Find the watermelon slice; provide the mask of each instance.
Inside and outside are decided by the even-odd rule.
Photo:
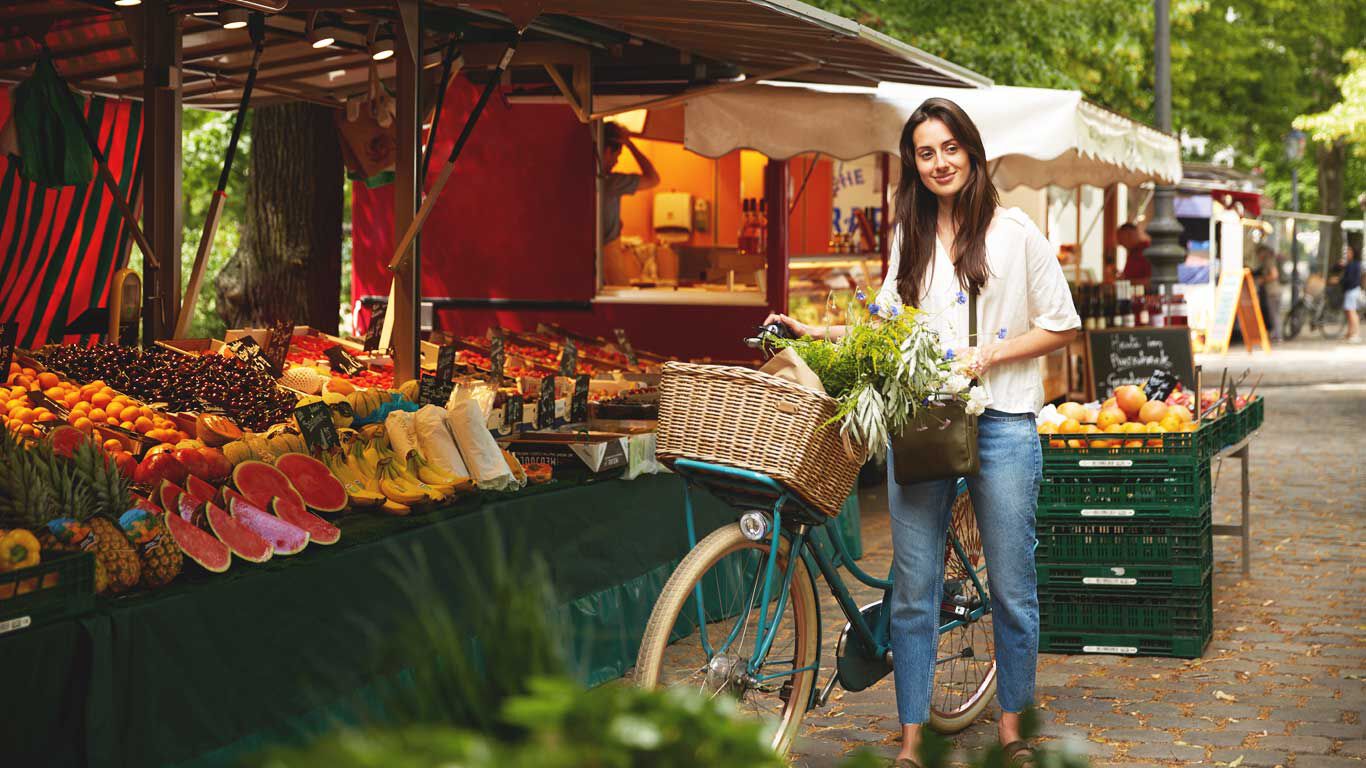
[[[188,475],[186,481],[185,492],[197,499],[202,503],[212,502],[216,500],[218,496],[218,489],[214,486],[194,475]]]
[[[272,500],[277,497],[282,497],[297,500],[302,507],[303,501],[286,476],[272,465],[256,460],[247,460],[235,466],[232,476],[233,484],[237,490],[258,508],[264,510],[269,508]]]
[[[179,511],[179,497],[183,494],[183,490],[174,483],[168,480],[163,480],[156,490],[155,498],[160,502],[160,506],[163,510],[170,511]]]
[[[210,529],[233,553],[243,560],[259,563],[270,559],[274,550],[270,543],[211,502],[206,505],[206,517]]]
[[[344,486],[331,472],[324,463],[306,454],[300,453],[286,453],[277,459],[275,467],[286,476],[287,480],[298,493],[308,508],[320,513],[338,513],[346,508],[349,500]]]
[[[207,532],[186,521],[176,514],[170,513],[164,516],[167,529],[176,545],[181,549],[185,556],[209,572],[219,573],[227,571],[231,563],[231,553],[227,545]]]
[[[276,555],[291,555],[302,551],[310,539],[307,531],[262,510],[240,496],[234,496],[229,503],[232,515],[241,524],[268,542]]]
[[[187,493],[183,493],[177,498],[178,506],[175,511],[184,520],[203,529],[207,529],[205,517],[205,504]]]
[[[283,520],[301,528],[308,532],[310,540],[319,544],[328,545],[336,543],[340,537],[340,530],[335,526],[304,508],[303,505],[285,497],[276,497],[272,503],[272,510],[276,516]]]

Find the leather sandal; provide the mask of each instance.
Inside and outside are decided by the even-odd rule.
[[[908,758],[901,758],[896,760],[892,764],[892,768],[922,768],[915,760]]]
[[[1003,749],[1013,768],[1035,768],[1038,764],[1035,749],[1023,740],[1017,740],[1003,745]]]

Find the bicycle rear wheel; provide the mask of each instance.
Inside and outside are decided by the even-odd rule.
[[[949,630],[941,632],[931,698],[930,726],[939,733],[956,733],[966,728],[980,716],[994,697],[997,683],[992,614],[988,610],[975,620],[961,619]],[[970,495],[964,490],[955,501],[950,526],[951,538],[946,546],[945,561],[945,602],[955,602],[970,610],[988,603],[986,565]],[[964,557],[960,557],[951,544],[954,537],[960,543]],[[984,587],[980,593],[969,572],[975,573]]]
[[[1321,316],[1319,329],[1322,336],[1327,340],[1335,340],[1342,336],[1346,328],[1346,319],[1345,310],[1341,309],[1341,302],[1335,306],[1326,307]]]
[[[1296,338],[1304,327],[1309,324],[1309,309],[1302,303],[1298,303],[1288,312],[1284,320],[1282,330],[1284,339],[1288,341]]]
[[[747,665],[755,651],[765,567],[770,548],[770,540],[752,541],[744,536],[738,525],[727,525],[704,538],[682,561],[665,586],[653,610],[639,650],[634,681],[642,687],[676,687],[697,690],[708,696],[726,695],[735,698],[741,709],[768,720],[773,725],[772,748],[780,754],[787,752],[804,716],[815,680],[820,643],[817,605],[812,580],[803,560],[798,559],[782,614],[773,618],[790,543],[782,541],[768,610],[769,622],[779,627],[772,645],[755,675],[748,674]],[[706,623],[699,623],[697,601],[700,588]]]

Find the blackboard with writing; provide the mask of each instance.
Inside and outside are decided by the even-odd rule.
[[[364,340],[364,351],[369,352],[378,350],[387,313],[387,304],[382,304],[372,310],[369,323],[366,329]]]
[[[223,345],[231,352],[233,356],[259,371],[269,374],[273,371],[269,361],[264,355],[260,346],[253,336],[246,335]]]
[[[357,375],[366,369],[365,364],[359,361],[340,345],[335,345],[325,350],[325,354],[333,370],[349,376]]]
[[[536,420],[535,424],[537,429],[545,429],[553,426],[555,414],[555,377],[547,376],[542,379],[537,403]]]
[[[1124,329],[1087,332],[1089,366],[1096,399],[1103,400],[1109,397],[1116,387],[1127,384],[1146,385],[1158,371],[1168,372],[1188,390],[1195,387],[1194,361],[1188,328],[1183,327],[1168,328]]]
[[[638,359],[635,351],[627,336],[625,329],[621,328],[617,328],[613,330],[617,341],[617,345],[627,358],[629,365],[634,366],[638,364]]]
[[[269,362],[274,376],[278,377],[283,374],[285,364],[293,337],[294,325],[293,321],[283,321],[274,324],[270,327],[267,339],[267,345],[263,353]]]
[[[331,409],[327,403],[319,401],[295,409],[294,413],[296,422],[307,446],[315,453],[328,450],[340,445],[340,439],[331,415]]]
[[[524,416],[524,401],[520,394],[510,395],[505,406],[505,425],[508,430],[515,432],[521,429]]]
[[[419,380],[418,405],[436,405],[445,407],[450,398],[454,385],[452,380],[442,381],[440,377],[424,375]]]
[[[574,376],[577,369],[577,351],[575,343],[572,339],[566,338],[563,345],[563,349],[560,361],[559,374],[563,376]]]
[[[501,382],[504,372],[506,362],[505,337],[500,330],[492,334],[490,341],[490,358],[492,375],[495,382]]]
[[[447,383],[451,382],[453,378],[456,355],[456,347],[452,345],[445,345],[440,348],[438,352],[436,366],[436,379],[443,383]]]
[[[569,423],[579,423],[587,421],[588,417],[589,384],[590,376],[585,374],[575,376],[573,393],[571,398],[568,419]]]

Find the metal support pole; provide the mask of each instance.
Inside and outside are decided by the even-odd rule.
[[[1154,197],[1154,218],[1146,228],[1153,243],[1144,251],[1152,266],[1152,282],[1154,287],[1160,284],[1172,284],[1177,282],[1176,267],[1185,257],[1185,250],[1179,241],[1182,229],[1174,214],[1173,200],[1175,189],[1169,186],[1157,185]],[[1171,81],[1169,0],[1154,0],[1155,24],[1154,50],[1155,70],[1154,90],[1156,127],[1169,135],[1172,131],[1171,100]]]
[[[769,214],[766,237],[767,303],[772,312],[786,313],[788,309],[789,277],[789,217],[785,214],[789,209],[789,170],[787,161],[770,160],[764,170],[764,191],[767,202],[766,207]]]
[[[1242,554],[1242,573],[1245,578],[1250,576],[1250,516],[1249,512],[1250,482],[1249,474],[1250,456],[1250,441],[1239,453],[1241,464],[1241,532]]]
[[[1297,236],[1297,219],[1291,218],[1290,243],[1292,264],[1291,285],[1291,308],[1295,307],[1299,299],[1299,292],[1300,278],[1299,271],[1300,253]],[[1300,213],[1299,176],[1297,166],[1292,166],[1291,172],[1292,182],[1292,210],[1296,213]]]

